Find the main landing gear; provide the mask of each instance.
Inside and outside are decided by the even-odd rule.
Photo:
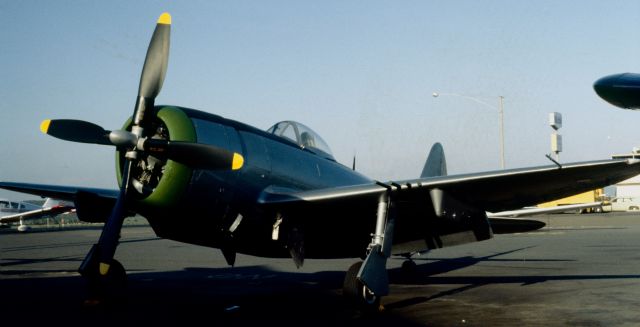
[[[386,269],[386,263],[391,254],[392,243],[395,220],[395,207],[391,195],[392,187],[382,184],[381,185],[387,187],[387,191],[381,194],[378,201],[378,207],[376,220],[375,231],[372,235],[372,239],[367,249],[367,255],[363,262],[358,262],[352,265],[347,272],[343,285],[343,294],[365,313],[373,313],[381,311],[383,308],[380,304],[381,296],[386,296],[389,292],[389,286],[388,277]]]
[[[365,313],[374,313],[382,311],[380,303],[381,298],[375,294],[357,278],[358,273],[360,270],[363,263],[360,261],[353,264],[348,270],[345,277],[343,285],[343,295],[360,310]]]

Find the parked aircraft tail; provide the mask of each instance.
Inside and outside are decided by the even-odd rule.
[[[52,199],[53,198],[46,198],[46,199],[43,205],[41,206],[44,208],[51,208],[55,206],[59,205],[60,201]]]
[[[46,198],[44,203],[41,208],[48,209],[56,207],[73,207],[75,206],[73,202],[60,200],[51,198]]]
[[[443,176],[447,176],[446,162],[443,148],[440,143],[436,142],[432,146],[421,174],[420,178]]]

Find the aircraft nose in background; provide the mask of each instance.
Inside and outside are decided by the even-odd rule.
[[[613,105],[622,108],[635,110],[640,109],[640,74],[626,73],[604,76],[597,80],[593,86],[596,93],[603,99]]]

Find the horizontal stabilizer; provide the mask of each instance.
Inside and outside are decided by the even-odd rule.
[[[489,221],[494,234],[502,234],[519,233],[523,233],[537,230],[542,228],[547,225],[543,222],[535,220],[512,218],[489,218]]]
[[[489,218],[510,217],[516,217],[537,215],[546,214],[567,212],[572,211],[576,211],[585,209],[602,207],[602,202],[590,202],[588,203],[582,203],[569,205],[565,205],[543,208],[533,207],[535,208],[525,208],[517,210],[505,211],[492,213],[487,211],[487,215]]]

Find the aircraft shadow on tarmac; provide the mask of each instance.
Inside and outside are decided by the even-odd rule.
[[[48,321],[60,312],[67,312],[60,320],[72,325],[82,323],[96,318],[121,321],[164,324],[171,321],[188,322],[242,321],[276,321],[282,325],[321,325],[333,321],[351,321],[353,325],[382,326],[391,323],[410,325],[414,323],[397,313],[441,297],[452,296],[479,287],[492,284],[519,284],[523,286],[550,281],[614,279],[636,279],[639,275],[571,275],[545,274],[533,276],[447,276],[442,274],[469,267],[488,261],[512,261],[495,257],[526,249],[522,248],[482,257],[431,258],[429,263],[418,264],[414,272],[408,274],[400,268],[389,269],[390,285],[453,285],[461,287],[445,289],[424,287],[397,301],[384,304],[387,309],[383,315],[374,319],[360,316],[342,297],[341,292],[344,271],[324,271],[311,273],[278,271],[266,266],[252,266],[229,268],[206,268],[196,267],[175,271],[162,272],[152,271],[134,271],[130,273],[126,301],[114,308],[95,310],[82,307],[80,299],[84,297],[84,281],[77,273],[64,270],[37,271],[34,277],[29,276],[30,270],[23,276],[18,276],[22,271],[6,270],[7,266],[40,262],[41,260],[14,261],[4,258],[0,275],[14,278],[0,279],[0,285],[3,295],[0,299],[0,306],[7,312],[29,315],[33,312],[43,313],[31,319]],[[75,257],[50,258],[51,261],[80,261]],[[527,259],[527,261],[573,261],[567,260]]]
[[[486,285],[497,284],[518,284],[525,286],[550,281],[599,280],[630,279],[638,279],[640,275],[553,275],[545,274],[532,276],[528,275],[473,276],[436,276],[449,272],[472,266],[484,262],[522,262],[522,259],[505,259],[496,257],[528,249],[533,247],[526,247],[482,257],[469,256],[453,258],[434,258],[426,259],[418,258],[413,261],[434,261],[426,264],[418,264],[412,272],[401,269],[389,269],[390,280],[391,284],[424,285],[463,285],[457,288],[450,289],[428,296],[419,296],[402,300],[394,303],[387,303],[386,308],[391,310],[415,305],[439,298],[453,295]],[[527,258],[526,262],[571,262],[576,260],[562,259],[535,259]]]
[[[281,272],[262,266],[249,266],[234,268],[188,268],[179,271],[159,272],[134,272],[129,275],[127,297],[117,305],[93,308],[82,307],[80,299],[84,296],[84,281],[79,275],[34,278],[26,277],[11,279],[0,279],[0,287],[3,295],[0,299],[0,307],[14,315],[29,317],[30,324],[57,321],[66,325],[86,325],[87,321],[97,322],[101,325],[126,322],[126,324],[165,325],[172,323],[182,325],[201,324],[205,322],[209,325],[236,323],[240,324],[274,322],[281,326],[324,326],[328,323],[349,321],[352,326],[387,326],[391,323],[409,327],[416,324],[398,315],[391,313],[374,318],[365,317],[356,312],[343,298],[340,291],[344,272],[334,271],[310,273]]]
[[[74,242],[65,242],[46,244],[14,246],[5,246],[1,248],[0,276],[21,276],[30,274],[34,276],[41,276],[44,274],[77,274],[77,268],[83,260],[83,255],[72,255],[41,258],[27,258],[16,256],[15,253],[19,253],[23,251],[37,251],[41,252],[54,249],[77,247],[83,248],[91,246],[95,242],[91,241],[76,241]],[[119,243],[133,243],[160,240],[158,237],[145,238],[124,240]],[[27,265],[43,265],[61,268],[39,269],[13,269],[13,267],[23,267]],[[135,272],[135,270],[130,271]]]

